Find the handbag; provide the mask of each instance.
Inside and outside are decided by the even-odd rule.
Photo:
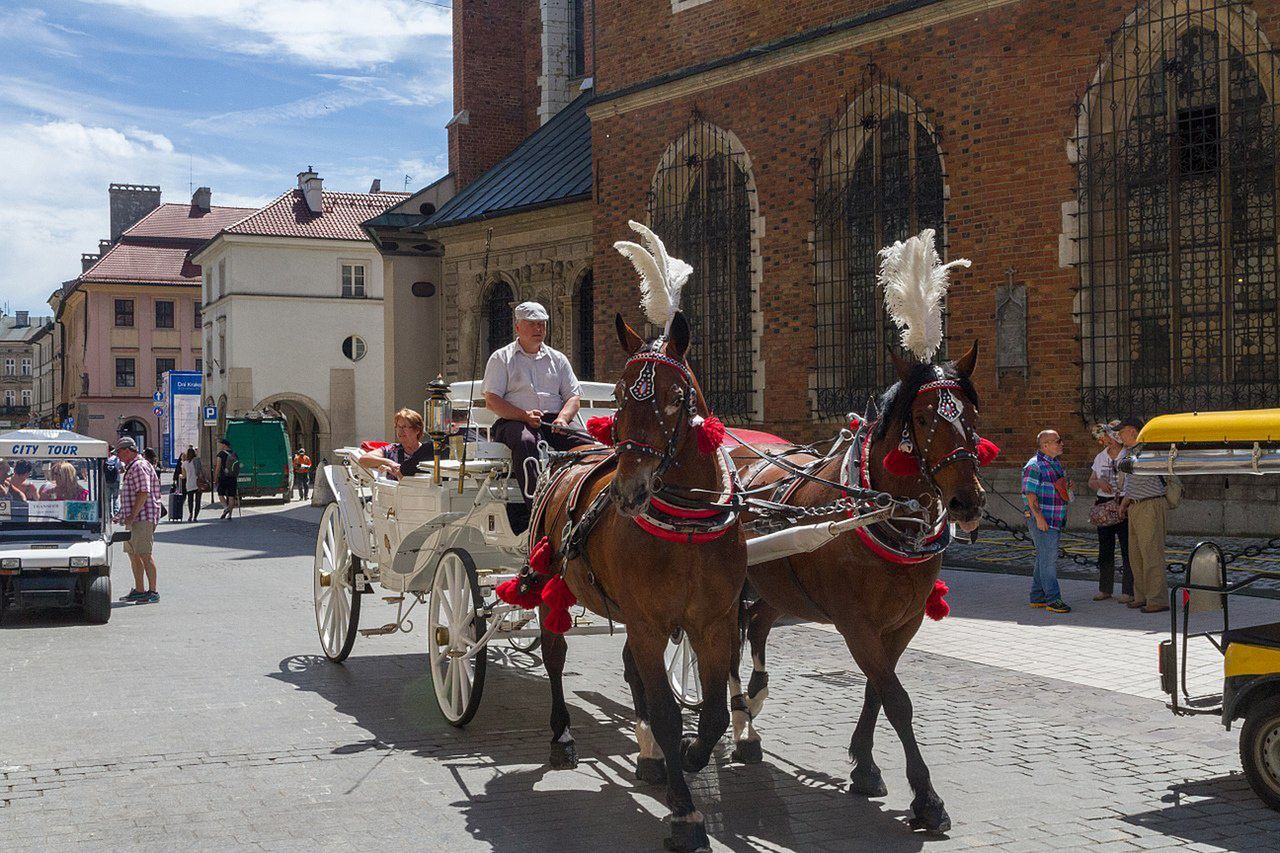
[[[1164,478],[1166,489],[1165,500],[1169,509],[1176,509],[1179,505],[1183,496],[1183,488],[1180,480],[1176,475],[1171,475]]]
[[[1089,524],[1100,527],[1108,527],[1121,523],[1124,519],[1120,504],[1117,500],[1113,499],[1107,501],[1093,504],[1089,513]]]

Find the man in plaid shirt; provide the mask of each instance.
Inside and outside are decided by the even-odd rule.
[[[159,602],[159,596],[156,590],[156,567],[152,554],[155,529],[160,518],[160,484],[155,468],[138,452],[134,440],[126,436],[119,440],[116,447],[117,456],[125,466],[120,485],[120,509],[115,519],[130,531],[130,539],[124,545],[125,552],[129,555],[134,578],[134,587],[122,600],[140,603]],[[144,590],[144,571],[147,585]]]
[[[1028,528],[1036,550],[1030,602],[1032,608],[1044,608],[1057,613],[1068,613],[1072,609],[1062,600],[1056,572],[1056,564],[1061,533],[1066,524],[1067,506],[1071,498],[1071,485],[1059,460],[1064,448],[1061,437],[1055,430],[1042,430],[1037,437],[1038,451],[1024,466],[1022,473],[1022,491]]]

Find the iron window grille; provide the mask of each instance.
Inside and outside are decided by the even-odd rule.
[[[859,96],[843,110],[840,119],[825,133],[814,164],[814,274],[816,318],[816,366],[814,404],[818,417],[835,417],[864,410],[869,400],[897,380],[887,351],[899,341],[899,333],[885,313],[882,289],[877,282],[880,248],[929,228],[935,230],[940,253],[945,253],[944,176],[936,131],[926,112],[871,64],[862,74]]]
[[[756,419],[754,390],[756,345],[753,298],[755,186],[747,154],[726,132],[695,118],[686,132],[668,148],[654,180],[648,203],[651,228],[661,237],[669,253],[688,262],[694,268],[681,296],[681,308],[691,327],[692,339],[688,359],[713,410],[725,421],[748,422]]]
[[[484,299],[483,313],[487,329],[487,337],[488,351],[491,353],[513,341],[514,326],[513,311],[514,295],[509,285],[501,280],[491,285]]]
[[[166,328],[174,328],[175,322],[174,313],[174,302],[166,300],[157,300],[155,303],[155,328],[159,329]]]
[[[115,327],[132,327],[134,324],[134,300],[130,299],[114,299]]]
[[[578,287],[576,306],[576,347],[578,358],[578,370],[579,378],[589,380],[594,376],[594,293],[593,272],[588,270],[584,275]]]
[[[1164,6],[1144,1],[1112,37],[1110,54],[1079,105],[1075,148],[1078,161],[1078,270],[1081,290],[1079,308],[1082,371],[1081,408],[1086,420],[1203,409],[1250,408],[1280,405],[1280,354],[1277,342],[1277,188],[1275,107],[1267,92],[1276,78],[1275,58],[1251,11],[1242,3],[1224,0],[1173,15]]]

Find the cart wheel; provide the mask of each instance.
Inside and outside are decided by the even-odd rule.
[[[474,716],[481,700],[487,663],[487,648],[479,643],[485,632],[485,620],[480,611],[483,605],[474,562],[464,549],[449,549],[441,558],[436,568],[429,599],[427,641],[430,671],[438,704],[447,722],[457,727],[465,726]]]
[[[702,703],[702,696],[697,657],[689,641],[687,634],[681,629],[676,630],[664,654],[669,684],[677,701],[684,707],[691,710],[698,710]]]
[[[322,648],[327,658],[338,663],[345,660],[351,652],[359,620],[361,597],[353,588],[353,557],[347,545],[338,505],[332,502],[327,507],[321,519],[314,563],[313,588],[316,622]]]
[[[112,603],[110,578],[108,574],[103,574],[92,579],[85,591],[83,606],[83,611],[87,620],[94,624],[104,624],[108,622],[110,616]]]
[[[541,638],[537,635],[530,637],[508,637],[507,640],[511,647],[518,651],[526,653],[532,653],[540,646]],[[536,629],[540,628],[540,611],[536,609],[533,611],[534,615],[525,625],[524,629]]]
[[[1246,777],[1257,796],[1270,808],[1280,811],[1280,696],[1273,696],[1261,701],[1249,709],[1241,730],[1240,745],[1241,760]]]

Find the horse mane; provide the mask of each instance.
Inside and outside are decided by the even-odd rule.
[[[911,406],[923,385],[936,379],[935,366],[941,367],[945,378],[957,382],[966,398],[976,407],[980,405],[976,389],[969,378],[956,369],[954,362],[949,361],[939,365],[927,364],[916,362],[912,364],[905,380],[900,380],[893,385],[879,398],[878,408],[882,415],[876,426],[872,439],[878,441],[887,435],[891,427],[897,432],[909,416]]]

